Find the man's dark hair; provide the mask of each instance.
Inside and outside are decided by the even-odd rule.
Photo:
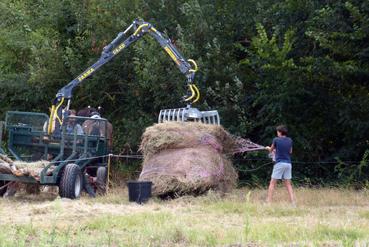
[[[282,135],[286,136],[288,134],[288,130],[286,126],[284,125],[280,125],[276,127],[276,130],[282,134]]]

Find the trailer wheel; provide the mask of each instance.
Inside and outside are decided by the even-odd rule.
[[[7,186],[1,189],[0,190],[0,197],[1,197],[5,194],[7,190]],[[0,181],[0,188],[6,185],[7,181]]]
[[[63,172],[59,185],[59,193],[62,198],[66,198],[75,199],[80,197],[81,191],[83,187],[83,184],[82,173],[78,165],[71,163],[72,164],[67,164]]]
[[[97,192],[99,195],[103,195],[106,194],[107,190],[106,186],[107,180],[107,171],[106,167],[98,167],[96,175],[96,182]]]

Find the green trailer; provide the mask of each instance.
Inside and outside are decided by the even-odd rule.
[[[109,153],[107,130],[107,120],[102,118],[93,118],[70,116],[64,119],[60,130],[55,134],[47,134],[45,129],[49,120],[48,115],[42,113],[11,111],[6,113],[6,120],[0,123],[0,153],[5,154],[16,160],[30,162],[40,160],[49,160],[50,162],[47,166],[43,168],[38,179],[28,176],[16,176],[12,174],[0,174],[0,196],[5,193],[6,189],[5,185],[12,181],[24,183],[36,183],[42,185],[58,186],[60,196],[73,199],[78,198],[82,190],[86,189],[89,194],[93,195],[97,192],[104,193],[106,188],[107,172],[107,165]],[[96,130],[88,133],[78,133],[77,128],[71,130],[66,127],[69,121],[73,122],[81,126],[88,121],[93,123]]]

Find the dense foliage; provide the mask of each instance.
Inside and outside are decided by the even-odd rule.
[[[219,109],[223,125],[232,133],[249,138],[263,145],[269,144],[274,135],[274,126],[280,123],[288,124],[294,143],[296,164],[303,164],[296,167],[296,173],[301,181],[365,181],[369,172],[368,161],[369,131],[369,2],[361,0],[340,1],[296,0],[275,1],[267,0],[237,0],[221,1],[199,0],[164,0],[160,1],[126,0],[99,1],[95,0],[74,1],[70,0],[1,0],[0,5],[0,114],[2,119],[6,110],[38,111],[47,112],[55,93],[95,61],[104,47],[137,16],[150,22],[170,37],[186,57],[195,59],[201,67],[196,79],[203,96],[198,109]],[[154,123],[161,108],[171,108],[183,106],[179,99],[184,92],[184,78],[167,55],[152,38],[146,37],[123,52],[74,91],[73,108],[102,105],[105,110],[105,116],[112,121],[115,129],[115,151],[119,152],[127,142],[135,151],[144,128]],[[241,177],[250,181],[267,179],[270,166],[252,173],[241,173]],[[252,164],[243,157],[237,157],[239,167],[245,169],[256,167],[266,155],[261,153]],[[330,166],[312,162],[339,161]]]

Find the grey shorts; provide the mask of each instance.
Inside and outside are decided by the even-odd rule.
[[[291,179],[292,177],[292,167],[291,163],[279,162],[273,166],[273,170],[271,178],[276,179]]]

